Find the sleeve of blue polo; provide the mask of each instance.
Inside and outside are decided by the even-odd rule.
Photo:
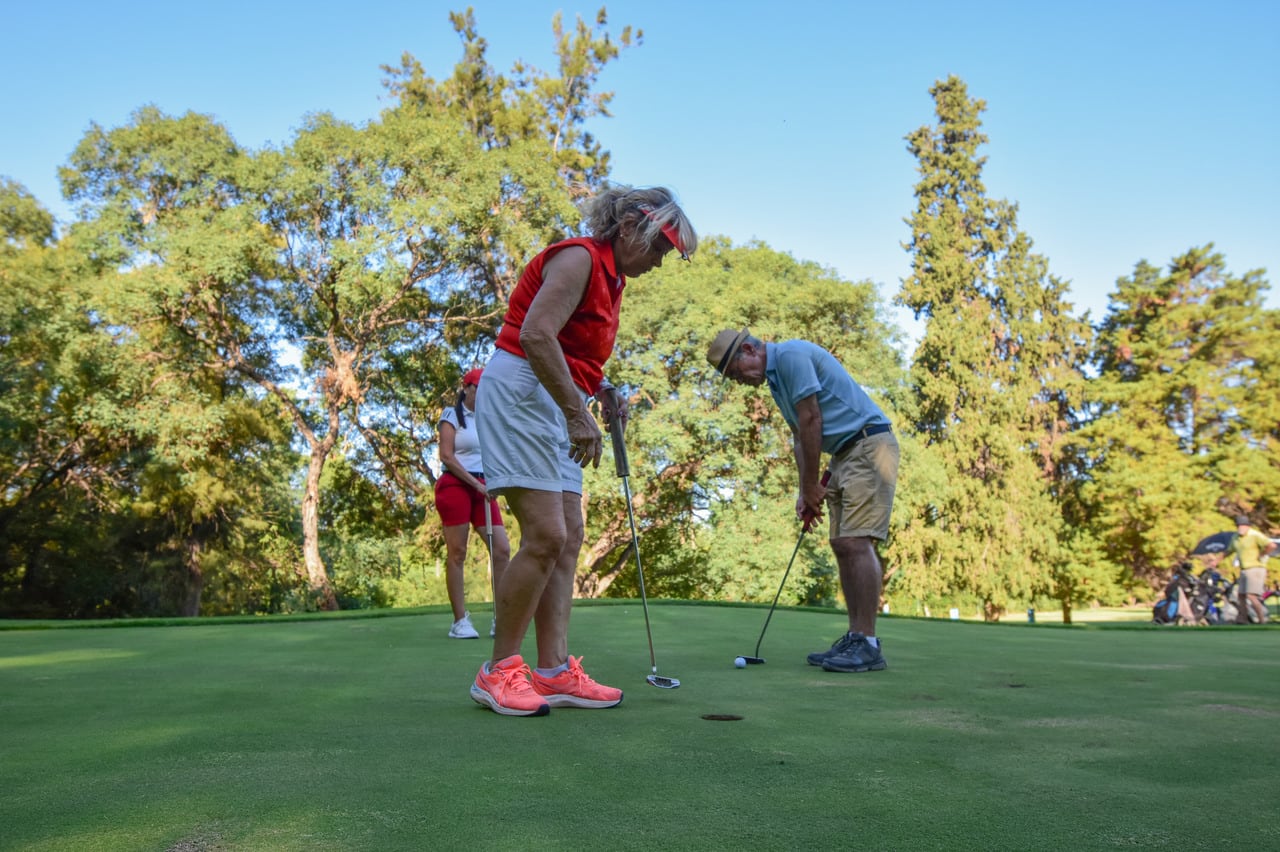
[[[802,351],[789,350],[785,347],[780,347],[776,352],[776,367],[779,383],[793,406],[801,400],[818,393],[821,389],[812,360]]]

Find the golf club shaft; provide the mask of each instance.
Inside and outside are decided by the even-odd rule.
[[[632,548],[634,552],[637,567],[639,588],[645,622],[647,638],[651,662],[652,673],[656,675],[657,669],[648,609],[645,584],[633,509],[631,503],[632,499],[627,476],[622,476],[623,484],[632,538]]]
[[[800,534],[781,581],[757,642],[754,655],[758,660],[762,642],[788,576],[803,541],[804,536],[813,520],[813,516],[807,514],[803,517],[802,528]],[[831,474],[830,470],[826,470],[823,475],[820,482],[824,487],[828,484]]]
[[[496,579],[494,566],[493,535],[490,498],[486,495],[485,500],[485,533],[488,552],[488,567],[491,584],[491,589],[493,604],[493,617],[496,623],[497,596],[496,591]]]
[[[652,672],[656,676],[657,669],[648,609],[646,592],[637,530],[632,503],[632,496],[629,484],[629,465],[621,421],[616,412],[610,423],[610,433],[612,442],[616,474],[622,479],[627,512],[631,535],[631,543],[637,567],[639,589],[644,615]]]
[[[783,577],[774,598],[757,642],[755,648],[754,657],[759,658],[760,650],[762,642],[792,566],[797,555],[803,540],[804,533],[803,528],[801,533],[794,548]]]

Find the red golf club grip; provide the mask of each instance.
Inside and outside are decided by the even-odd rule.
[[[815,513],[805,510],[801,516],[803,521],[802,534],[809,532],[821,517],[821,513]],[[831,475],[830,470],[826,470],[821,478],[820,483],[824,488],[828,485]]]

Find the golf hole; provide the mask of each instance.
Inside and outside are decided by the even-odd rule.
[[[733,714],[705,714],[700,717],[704,720],[713,721],[741,721],[744,717]]]

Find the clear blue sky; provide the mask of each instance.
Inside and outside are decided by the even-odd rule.
[[[673,187],[701,233],[726,235],[738,243],[756,239],[853,280],[871,279],[889,300],[910,268],[904,242],[916,175],[903,136],[934,119],[928,88],[937,80],[955,73],[986,103],[987,194],[1019,203],[1019,222],[1056,275],[1071,282],[1072,300],[1100,319],[1115,282],[1143,258],[1159,266],[1193,246],[1214,242],[1234,273],[1264,267],[1274,287],[1280,282],[1280,4],[1274,0],[1079,0],[1070,4],[1004,0],[889,2],[777,0],[472,1],[491,64],[506,72],[517,57],[552,71],[551,16],[592,19],[605,4],[615,34],[626,23],[644,30],[644,41],[606,68],[599,87],[616,92],[612,117],[591,126],[613,158],[615,181]],[[380,68],[411,52],[434,78],[447,77],[462,52],[446,16],[465,3],[360,1],[73,2],[8,4],[0,63],[0,173],[21,182],[62,219],[68,216],[55,175],[90,123],[119,127],[137,107],[151,102],[170,114],[211,113],[247,148],[286,144],[308,112],[325,111],[360,124],[386,106]]]

